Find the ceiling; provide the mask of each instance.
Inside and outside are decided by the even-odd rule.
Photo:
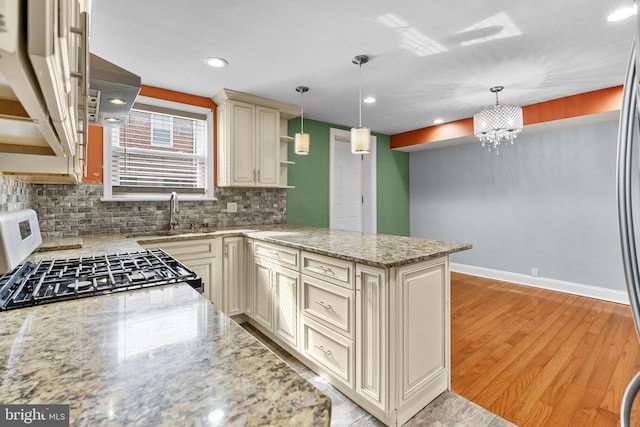
[[[372,59],[362,67],[363,96],[374,95],[378,102],[363,105],[363,125],[379,133],[392,134],[429,126],[436,117],[449,121],[466,118],[494,103],[495,99],[488,89],[497,85],[505,86],[499,103],[524,105],[622,84],[633,35],[633,19],[610,24],[605,17],[619,6],[631,6],[632,0],[538,0],[534,2],[506,0],[389,1],[373,0],[326,0],[313,2],[289,0],[213,0],[92,0],[91,52],[141,76],[143,84],[208,97],[226,88],[296,104],[301,102],[295,87],[302,84],[311,87],[304,97],[305,117],[349,127],[358,125],[358,67],[350,62],[355,55],[366,54]],[[205,57],[224,57],[230,64],[221,70],[206,66]]]

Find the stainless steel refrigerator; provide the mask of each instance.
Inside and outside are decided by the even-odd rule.
[[[635,237],[633,211],[634,207],[634,194],[640,192],[640,181],[636,171],[639,155],[638,126],[640,122],[640,105],[638,101],[640,60],[640,53],[638,46],[640,39],[640,26],[638,20],[635,16],[635,39],[632,46],[631,54],[624,84],[623,101],[620,118],[618,141],[617,186],[618,213],[621,245],[627,288],[632,312],[637,334],[640,339],[640,265],[638,261],[637,242]],[[640,390],[640,371],[630,382],[624,394],[621,406],[621,426],[626,427],[630,426],[630,413],[634,398]],[[637,6],[637,0],[633,3]]]

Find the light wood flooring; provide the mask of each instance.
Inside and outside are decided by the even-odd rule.
[[[630,308],[624,305],[461,274],[451,273],[452,357],[452,391],[517,425],[525,426],[619,426],[619,411],[621,399],[628,382],[640,369],[640,345],[634,327]],[[640,399],[636,399],[631,424],[640,426]]]

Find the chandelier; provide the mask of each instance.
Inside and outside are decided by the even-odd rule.
[[[481,142],[482,147],[488,146],[489,152],[493,146],[496,150],[496,154],[499,154],[499,145],[503,141],[513,144],[519,132],[523,129],[523,118],[522,109],[517,106],[500,106],[498,100],[498,93],[505,88],[502,86],[496,86],[489,89],[496,97],[496,103],[494,107],[489,109],[484,110],[474,115],[474,134]]]

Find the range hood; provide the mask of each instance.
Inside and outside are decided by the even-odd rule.
[[[89,105],[88,109],[89,117],[89,124],[97,124],[107,126],[121,126],[127,117],[140,90],[142,78],[94,54],[90,54],[90,62]]]

